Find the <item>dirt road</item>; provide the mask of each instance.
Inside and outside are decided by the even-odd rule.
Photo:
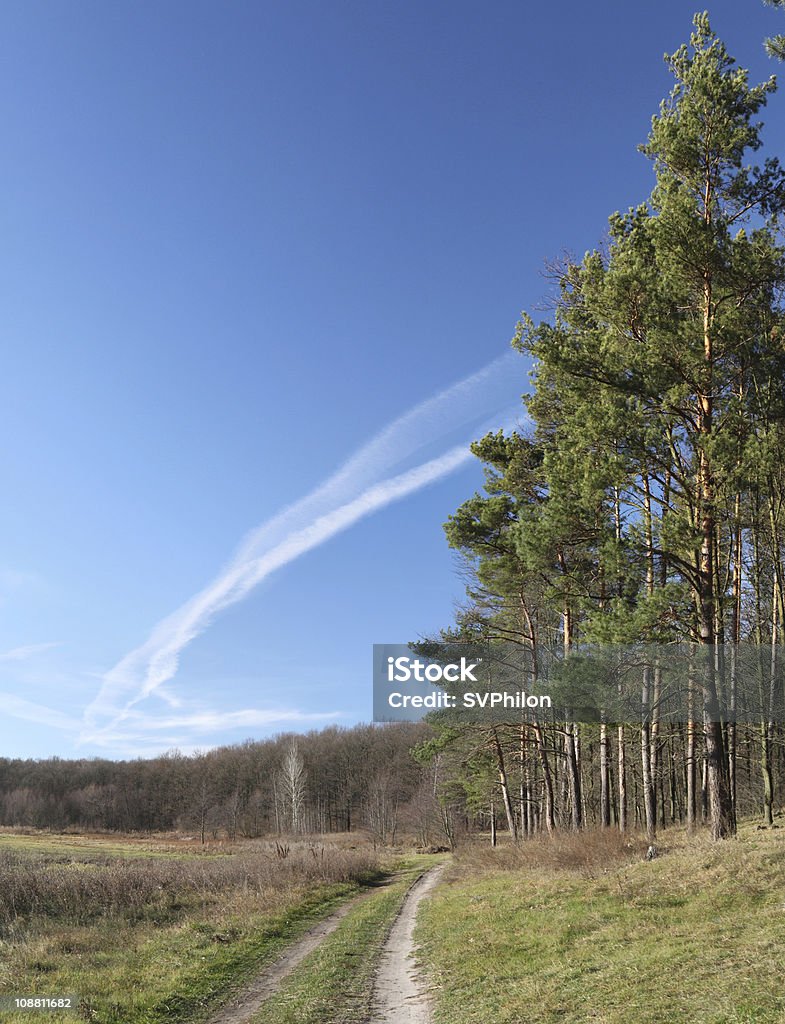
[[[383,1024],[429,1024],[430,1018],[426,996],[412,961],[414,923],[419,903],[437,883],[441,866],[424,872],[410,889],[385,942],[375,977],[372,1008],[372,1021]],[[208,1024],[245,1024],[277,990],[284,979],[337,928],[341,920],[362,900],[371,895],[367,893],[348,902],[331,915],[315,925],[299,940],[285,950],[278,959],[267,967],[231,1001],[209,1018]]]
[[[413,961],[414,942],[413,935],[417,910],[422,899],[427,896],[437,883],[442,869],[438,867],[424,873],[410,890],[385,944],[377,971],[374,989],[372,1021],[383,1024],[429,1024],[431,1019],[427,997],[424,986]]]
[[[335,930],[340,922],[364,895],[345,904],[328,917],[314,925],[303,937],[285,950],[280,957],[266,968],[233,1000],[222,1008],[208,1020],[208,1024],[245,1024],[259,1009],[262,1005],[278,988],[281,982],[299,965],[301,961],[320,945],[323,940]]]

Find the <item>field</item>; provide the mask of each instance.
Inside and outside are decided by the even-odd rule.
[[[355,837],[334,841],[247,842],[231,847],[190,845],[171,838],[143,841],[81,836],[0,834],[0,994],[30,996],[77,995],[79,1019],[107,1024],[153,1024],[205,1019],[213,1007],[274,957],[313,922],[381,876],[384,868],[371,848]],[[74,1019],[61,1013],[35,1012],[35,1021]],[[29,1011],[3,1013],[8,1023],[32,1019]]]
[[[700,835],[688,839],[682,832],[663,833],[655,860],[646,861],[641,837],[621,837],[613,830],[530,840],[517,847],[466,843],[453,858],[425,856],[380,860],[371,845],[353,836],[199,846],[170,836],[151,838],[0,833],[0,995],[78,995],[77,1014],[10,1012],[0,1015],[9,1023],[76,1019],[104,1024],[199,1024],[312,926],[342,905],[348,912],[248,1018],[258,1024],[363,1024],[374,1016],[373,983],[379,954],[412,882],[422,871],[448,859],[441,883],[421,907],[416,934],[420,961],[433,992],[434,1024],[671,1024],[779,1024],[785,1017],[785,830],[760,831],[747,824],[736,839],[717,844]]]
[[[748,825],[738,839],[716,844],[701,836],[688,840],[682,834],[662,835],[660,855],[650,862],[641,857],[646,844],[624,840],[613,832],[531,841],[517,850],[468,848],[422,912],[417,934],[436,992],[435,1024],[575,1024],[594,1021],[603,1024],[779,1024],[785,1017],[785,837],[781,831],[761,832]]]

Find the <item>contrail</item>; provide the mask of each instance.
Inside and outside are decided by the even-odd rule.
[[[114,728],[129,715],[134,705],[157,691],[176,675],[181,652],[210,625],[217,613],[240,601],[268,575],[348,528],[362,518],[454,472],[472,458],[467,441],[414,467],[380,479],[428,444],[436,442],[463,426],[506,408],[508,421],[513,400],[511,381],[520,378],[520,358],[509,352],[478,372],[413,408],[382,430],[319,487],[251,532],[227,567],[202,590],[156,626],[145,643],[129,653],[106,674],[99,693],[85,711],[82,742]],[[108,716],[112,721],[100,724]]]
[[[0,662],[17,661],[24,661],[48,650],[62,646],[57,642],[46,642],[21,646],[0,654]]]
[[[4,714],[12,717],[30,721],[72,733],[79,729],[80,723],[78,719],[54,709],[23,699],[13,694],[2,692],[0,696],[0,709]]]

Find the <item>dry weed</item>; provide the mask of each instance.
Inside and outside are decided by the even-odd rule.
[[[545,835],[494,848],[476,843],[467,844],[461,847],[456,858],[459,866],[471,872],[490,870],[512,870],[567,871],[591,878],[598,876],[609,868],[642,858],[647,846],[645,839],[639,834],[622,834],[612,829],[601,830],[597,829],[573,833],[561,833],[551,836]]]
[[[120,916],[132,919],[148,916],[160,917],[175,914],[185,900],[204,900],[239,892],[261,893],[312,884],[360,881],[378,869],[378,862],[370,850],[339,849],[328,844],[288,841],[286,857],[282,857],[274,844],[258,843],[235,856],[209,860],[202,858],[158,858],[130,859],[106,857],[84,859],[55,855],[0,852],[0,934],[8,936],[19,921],[38,916],[82,923],[98,917]]]

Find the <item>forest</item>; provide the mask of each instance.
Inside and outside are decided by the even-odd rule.
[[[428,727],[415,724],[394,729],[360,726],[350,729],[331,728],[303,735],[286,734],[267,741],[253,741],[187,756],[175,750],[156,758],[125,761],[89,759],[0,760],[0,824],[17,827],[132,832],[164,832],[176,829],[202,838],[255,838],[263,835],[347,832],[364,828],[381,843],[393,842],[402,824],[425,845],[436,840],[426,776],[408,752],[421,741]]]

